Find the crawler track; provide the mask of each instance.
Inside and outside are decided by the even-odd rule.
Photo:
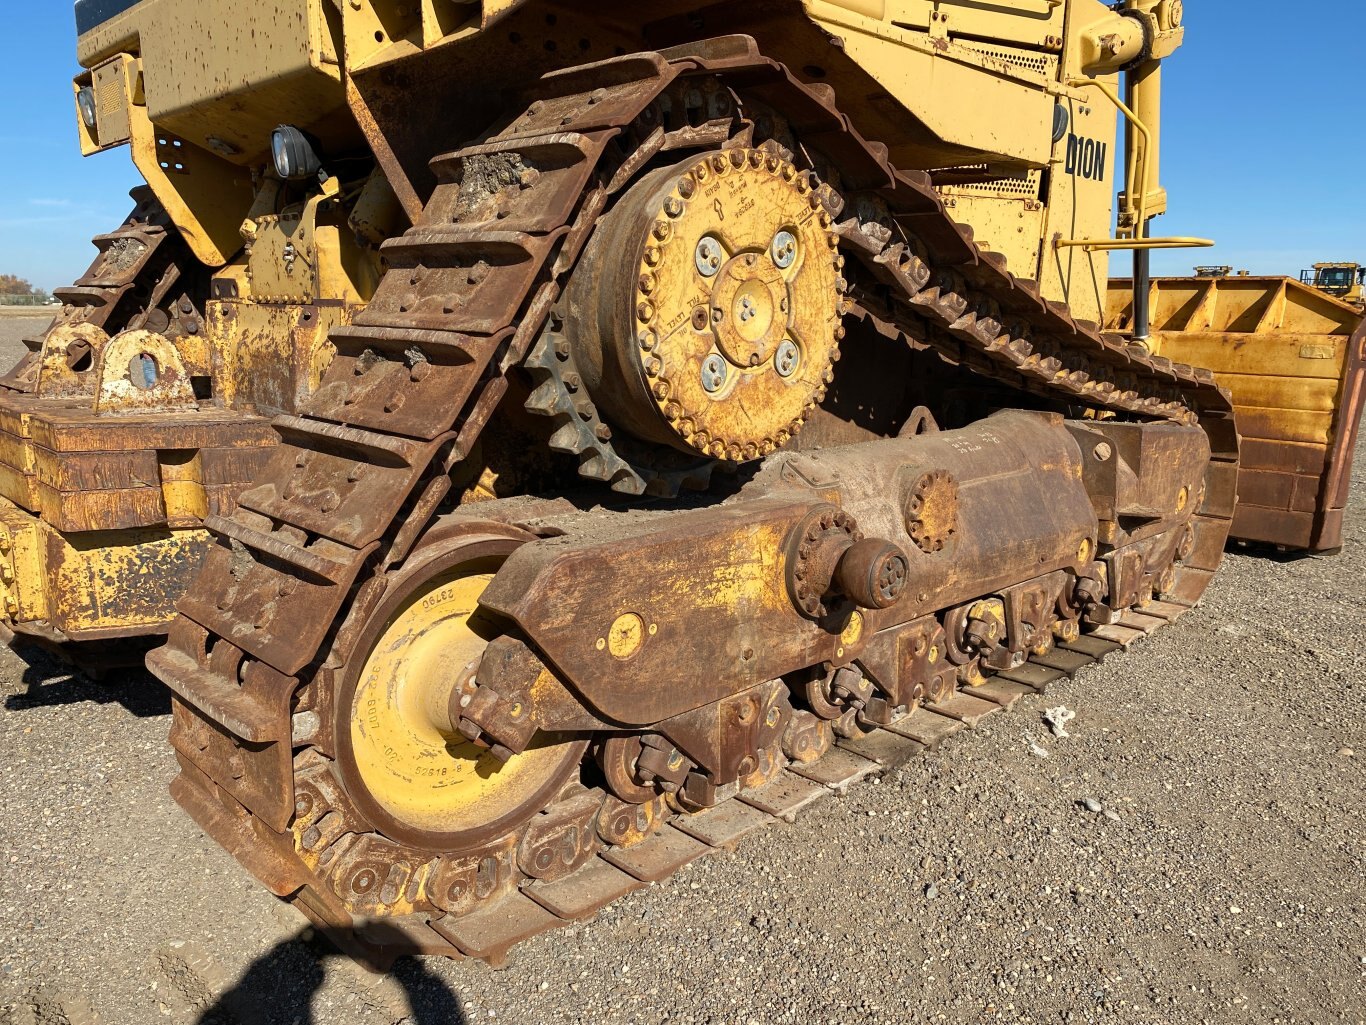
[[[165,316],[164,328],[179,316],[170,301],[176,297],[175,285],[188,285],[187,279],[200,271],[177,234],[171,228],[170,220],[146,186],[132,191],[135,208],[116,230],[93,239],[100,253],[79,281],[54,293],[63,305],[42,336],[24,339],[28,352],[0,381],[0,387],[29,394],[37,388],[39,355],[44,337],[57,327],[87,324],[114,334],[129,327],[142,327],[152,316]]]
[[[1150,358],[1048,302],[951,220],[924,175],[897,172],[832,106],[832,97],[804,86],[742,39],[704,43],[695,52],[635,55],[555,75],[488,143],[434,161],[440,182],[418,226],[385,247],[390,269],[367,312],[333,336],[338,356],[305,414],[276,421],[285,443],[235,514],[208,523],[223,539],[150,667],[177,694],[172,738],[181,763],[175,798],[259,878],[322,925],[349,932],[357,905],[393,925],[357,931],[365,944],[497,960],[520,939],[588,915],[626,893],[891,761],[911,756],[947,733],[1128,643],[1195,604],[1219,564],[1233,506],[1238,444],[1227,399],[1206,373]],[[599,824],[629,815],[620,829],[600,828],[596,854],[562,879],[532,882],[506,854],[524,840],[528,824],[490,852],[445,856],[406,847],[378,834],[350,802],[332,769],[331,699],[369,615],[449,494],[451,472],[467,460],[509,386],[508,376],[542,340],[552,308],[605,209],[660,154],[708,150],[730,144],[737,159],[770,161],[772,174],[793,174],[845,257],[848,299],[907,344],[1051,402],[1138,418],[1202,424],[1214,452],[1192,536],[1161,598],[1027,664],[858,739],[698,815],[682,815],[664,800],[626,806],[588,779],[567,789],[548,811],[597,801]],[[690,475],[646,474],[583,437],[563,439],[584,475],[627,492],[674,489]],[[526,160],[538,169],[496,205],[460,185],[472,161],[512,167]],[[768,139],[755,136],[749,108],[783,115]],[[697,96],[731,96],[733,105],[689,104]]]

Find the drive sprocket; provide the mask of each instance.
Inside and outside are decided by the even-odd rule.
[[[585,477],[611,482],[616,491],[675,493],[681,485],[705,485],[710,464],[754,462],[790,442],[824,397],[843,333],[843,261],[826,200],[810,172],[800,171],[778,149],[737,146],[699,155],[649,173],[606,215],[566,291],[557,323],[552,323],[526,360],[538,383],[526,407],[558,420],[551,447],[581,456],[580,471]]]

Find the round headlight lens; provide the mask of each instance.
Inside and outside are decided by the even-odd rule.
[[[97,124],[97,112],[93,87],[86,86],[79,89],[77,93],[77,104],[82,121],[86,128],[93,131]]]
[[[287,180],[292,177],[292,169],[288,144],[281,131],[277,129],[272,135],[272,145],[273,159],[276,171],[279,177]]]
[[[321,168],[321,160],[311,139],[301,130],[292,126],[281,126],[273,131],[271,145],[273,161],[277,175],[284,180],[301,180],[317,176]]]

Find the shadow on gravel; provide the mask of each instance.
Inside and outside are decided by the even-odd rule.
[[[1289,550],[1264,543],[1230,540],[1225,549],[1226,553],[1258,558],[1271,562],[1282,564],[1298,563],[1337,555],[1342,549],[1334,549],[1317,552],[1308,552],[1297,550]]]
[[[170,693],[161,682],[139,666],[112,668],[94,676],[41,649],[25,648],[17,653],[27,663],[20,680],[28,688],[24,693],[7,696],[4,703],[6,709],[15,711],[88,702],[100,704],[117,703],[139,718],[164,716],[170,714]]]
[[[327,962],[348,957],[338,951],[341,945],[356,949],[344,938],[334,946],[313,929],[306,928],[252,962],[235,985],[201,1013],[195,1025],[313,1025],[317,1020],[311,1003],[325,981]],[[356,989],[373,988],[374,993],[361,999],[407,1025],[465,1025],[467,1018],[455,993],[416,957],[406,956],[363,964],[365,969],[388,976],[373,975],[357,983]],[[407,1007],[391,1007],[401,988]]]

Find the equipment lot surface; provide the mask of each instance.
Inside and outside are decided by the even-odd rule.
[[[515,950],[507,970],[431,959],[401,961],[393,977],[377,980],[332,954],[176,808],[165,790],[174,773],[166,691],[143,672],[119,672],[94,685],[53,664],[0,655],[0,1022],[31,1023],[443,1023],[464,1021],[649,1023],[1008,1022],[1366,1023],[1366,681],[1366,453],[1358,452],[1344,551],[1336,558],[1291,559],[1231,554],[1202,607],[1145,643],[982,723],[931,754],[692,867],[662,885],[629,896],[588,924],[544,935]],[[12,364],[33,319],[0,317],[0,363]],[[1051,738],[1039,714],[1057,703],[1077,711],[1069,739]],[[1030,736],[1049,754],[1031,755]]]

